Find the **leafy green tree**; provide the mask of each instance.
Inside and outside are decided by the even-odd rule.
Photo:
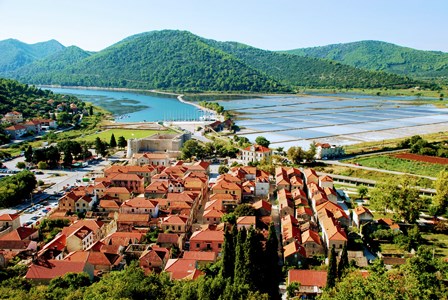
[[[298,282],[291,282],[286,288],[288,298],[292,298],[295,297],[297,291],[298,292],[300,288],[300,283]]]
[[[337,274],[339,279],[343,277],[346,270],[349,266],[348,254],[347,249],[347,243],[344,243],[344,246],[342,251],[341,253],[341,257],[338,266]]]
[[[182,159],[190,159],[193,157],[202,158],[203,154],[204,154],[203,147],[195,140],[189,140],[184,143],[184,144],[181,150],[181,153]]]
[[[266,138],[262,136],[258,136],[255,140],[255,143],[261,146],[265,147],[269,147],[270,143],[271,142],[266,139]]]
[[[357,187],[358,196],[362,199],[367,196],[368,192],[368,188],[365,186],[363,185],[361,185]]]
[[[434,184],[435,190],[436,188],[436,193],[434,197],[433,198],[433,204],[437,209],[437,211],[441,212],[445,211],[448,205],[448,171],[444,170],[438,174],[438,175],[437,179]]]
[[[27,165],[23,162],[17,162],[16,167],[20,169],[24,169],[26,166]]]
[[[48,169],[49,166],[48,165],[45,161],[40,161],[39,163],[38,161],[37,168],[41,170]]]
[[[337,268],[336,253],[334,245],[333,246],[330,253],[329,259],[329,263],[327,271],[327,281],[326,288],[330,289],[334,287],[335,287],[336,283],[337,275]]]
[[[113,148],[117,147],[117,144],[114,134],[112,133],[109,144],[110,147]]]
[[[127,142],[125,138],[122,136],[121,135],[118,139],[118,147],[123,148],[125,148],[127,146]]]
[[[66,112],[61,112],[57,114],[57,122],[59,126],[64,127],[68,126],[71,120],[71,116]]]
[[[247,216],[255,216],[256,212],[256,211],[252,205],[248,204],[242,204],[237,206],[233,213],[236,217]]]
[[[287,156],[294,164],[298,164],[302,162],[305,157],[306,157],[305,152],[302,148],[298,146],[296,147],[292,146],[294,147],[290,147],[287,151]]]
[[[95,140],[95,151],[103,157],[107,155],[107,146],[98,136]]]

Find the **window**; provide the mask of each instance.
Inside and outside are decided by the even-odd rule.
[[[218,248],[221,248],[222,246],[222,244],[220,242],[218,245]]]
[[[196,248],[200,248],[200,244],[198,243],[196,243]]]

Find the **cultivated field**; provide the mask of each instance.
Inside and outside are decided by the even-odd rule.
[[[436,164],[447,165],[448,163],[448,159],[446,158],[437,157],[431,156],[414,154],[410,153],[399,153],[401,154],[396,154],[395,157],[400,159],[416,161],[420,162],[424,162],[432,164]]]

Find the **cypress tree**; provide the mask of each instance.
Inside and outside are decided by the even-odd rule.
[[[278,285],[281,279],[281,270],[279,264],[278,248],[279,246],[274,224],[271,222],[269,227],[269,231],[268,238],[266,242],[265,251],[265,264],[261,265],[265,267],[263,274],[269,274],[269,276],[265,276],[263,285],[262,285],[268,294],[272,295],[272,298],[277,298],[278,296]],[[274,297],[275,294],[277,297]]]
[[[115,148],[117,145],[117,143],[114,135],[113,132],[110,139],[110,143],[109,144],[111,148]]]
[[[33,152],[33,150],[30,144],[27,149],[26,149],[24,153],[25,161],[27,162],[31,162],[32,160]]]
[[[237,237],[237,241],[235,249],[235,263],[234,278],[234,282],[240,284],[244,284],[246,283],[246,279],[247,277],[245,273],[246,269],[245,260],[245,244],[246,238],[247,232],[246,234],[246,229],[243,227],[238,233]]]
[[[67,149],[64,153],[64,155],[63,162],[65,166],[71,166],[73,162],[73,157],[70,151],[68,150]]]
[[[89,109],[89,115],[92,116],[93,114],[93,106],[90,106]]]
[[[336,253],[334,245],[333,244],[329,258],[329,262],[327,274],[327,282],[326,287],[329,289],[334,287],[336,283],[337,272],[337,268]]]
[[[222,261],[221,274],[223,278],[231,278],[233,281],[233,277],[235,268],[235,255],[233,243],[234,239],[232,234],[233,233],[226,229],[224,237],[224,241],[222,251]]]
[[[238,237],[238,231],[237,226],[235,223],[232,227],[233,246],[233,251],[236,252],[237,241]]]
[[[245,268],[244,277],[244,282],[248,284],[252,290],[256,291],[264,289],[263,284],[263,273],[261,268],[263,251],[262,249],[260,240],[257,233],[253,227],[251,227],[247,235],[246,241],[244,244]]]
[[[344,246],[342,251],[340,260],[338,266],[338,278],[340,279],[344,274],[345,269],[348,268],[349,264],[348,258],[347,245],[348,244],[344,243]]]

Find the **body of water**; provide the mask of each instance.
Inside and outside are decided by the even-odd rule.
[[[175,96],[164,95],[153,93],[126,91],[95,90],[89,89],[59,88],[49,88],[45,87],[45,89],[49,89],[56,93],[74,95],[80,99],[90,102],[109,111],[114,114],[117,122],[142,122],[175,121],[198,120],[204,115],[203,111],[192,105],[180,102]]]

